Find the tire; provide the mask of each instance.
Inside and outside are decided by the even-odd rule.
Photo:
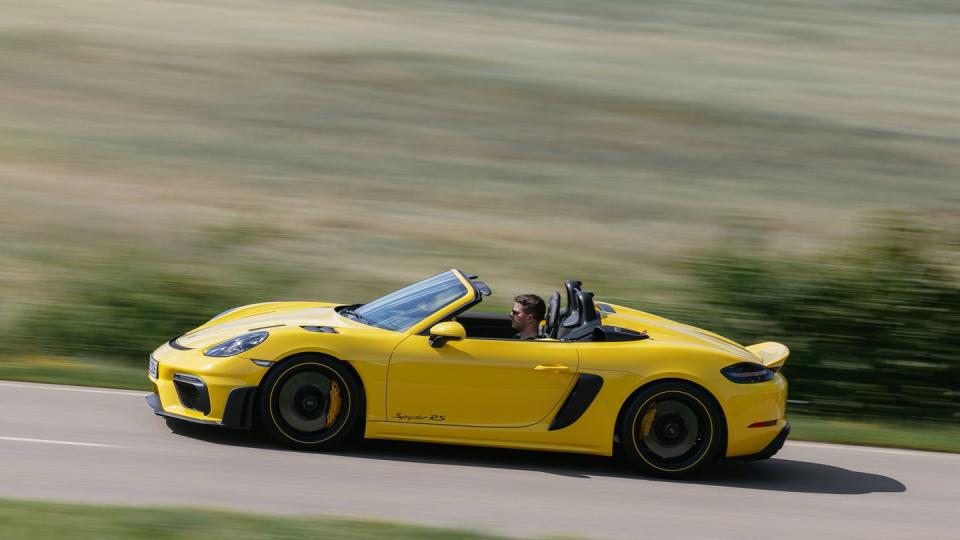
[[[302,450],[326,450],[333,449],[356,432],[363,416],[364,396],[356,376],[340,362],[329,357],[307,356],[286,361],[267,374],[260,388],[258,406],[261,423],[272,438],[283,445]]]
[[[666,382],[651,386],[634,397],[630,402],[619,427],[619,437],[624,453],[629,460],[642,471],[650,475],[669,478],[679,478],[690,474],[715,461],[723,436],[723,426],[720,412],[709,395],[694,385],[681,382]]]

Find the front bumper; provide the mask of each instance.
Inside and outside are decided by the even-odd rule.
[[[180,350],[165,343],[151,355],[157,362],[156,376],[148,373],[148,377],[153,387],[153,395],[147,397],[147,402],[157,415],[203,424],[250,430],[253,424],[256,390],[268,368],[253,363],[249,358],[240,357],[214,358],[203,356],[202,350]]]
[[[230,428],[235,429],[249,430],[253,428],[254,403],[255,399],[256,387],[243,387],[233,389],[228,397],[223,416],[221,421],[203,419],[180,415],[164,411],[159,395],[155,393],[146,396],[146,402],[153,409],[154,413],[160,416],[196,423]]]

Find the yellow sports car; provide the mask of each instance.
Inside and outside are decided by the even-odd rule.
[[[785,416],[787,383],[780,370],[789,352],[781,343],[763,343],[745,347],[713,333],[630,308],[599,301],[577,281],[565,282],[565,303],[557,291],[551,296],[539,339],[517,339],[509,315],[480,312],[476,309],[491,290],[481,281],[454,268],[365,304],[348,305],[318,302],[271,302],[236,308],[157,348],[149,359],[149,379],[155,392],[146,399],[158,416],[241,429],[263,428],[277,441],[299,449],[328,449],[350,437],[421,441],[612,455],[617,446],[642,470],[662,476],[678,476],[697,470],[719,457],[761,459],[777,453],[790,431]]]

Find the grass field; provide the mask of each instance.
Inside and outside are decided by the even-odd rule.
[[[365,520],[354,520],[327,518],[305,518],[271,517],[255,514],[196,509],[190,509],[101,506],[14,501],[0,499],[0,539],[16,539],[29,538],[38,540],[67,538],[104,540],[115,539],[187,540],[196,539],[299,539],[306,538],[363,540],[367,539],[490,540],[506,537],[462,530],[432,528]]]
[[[944,452],[960,453],[960,427],[950,424],[925,423],[884,420],[873,421],[862,419],[842,420],[828,419],[805,415],[788,414],[792,428],[790,440],[873,446],[891,447]]]
[[[3,322],[45,296],[84,259],[115,249],[132,249],[162,266],[209,265],[210,235],[226,243],[210,256],[219,276],[229,279],[231,265],[248,262],[315,276],[294,293],[323,297],[370,293],[455,265],[483,275],[499,291],[550,290],[571,275],[637,301],[675,295],[678,286],[669,262],[691,249],[712,243],[733,223],[760,221],[774,246],[804,250],[852,233],[866,214],[888,208],[950,209],[960,200],[960,81],[955,29],[960,10],[955,2],[829,1],[513,2],[195,2],[95,0],[9,0],[0,23],[0,237]]]

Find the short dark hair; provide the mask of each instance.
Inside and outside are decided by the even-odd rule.
[[[522,294],[515,297],[514,301],[522,306],[525,312],[534,316],[538,321],[544,318],[546,310],[545,302],[542,298],[534,294]]]

